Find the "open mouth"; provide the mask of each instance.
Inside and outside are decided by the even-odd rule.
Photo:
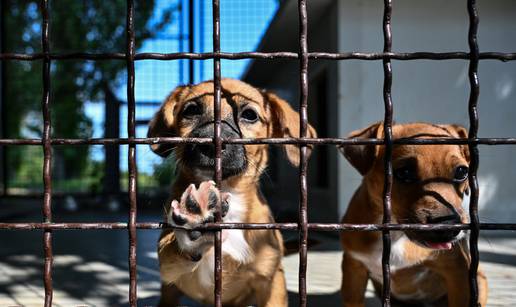
[[[213,145],[197,145],[196,144],[184,146],[181,156],[182,158],[181,162],[182,166],[186,167],[192,171],[197,175],[207,178],[212,178],[215,171],[215,151]],[[222,180],[243,173],[247,167],[247,160],[245,157],[245,148],[240,145],[230,145],[223,147],[221,154],[221,162]]]
[[[423,242],[424,246],[429,248],[439,250],[451,250],[453,245],[453,242],[441,242],[437,243],[433,242]]]
[[[407,233],[408,238],[413,242],[423,247],[436,250],[451,250],[456,242],[460,240],[462,232],[444,235],[440,232],[414,232],[410,233]]]
[[[193,174],[199,177],[207,179],[211,179],[215,174],[214,161],[215,160],[203,161],[207,163],[203,163],[187,161],[183,166],[190,170]],[[244,166],[236,165],[232,165],[229,163],[225,163],[223,158],[221,171],[222,173],[222,179],[224,180],[230,177],[238,175],[243,173],[246,169],[246,163],[244,163]]]

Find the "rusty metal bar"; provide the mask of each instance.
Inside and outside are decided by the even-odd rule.
[[[480,306],[477,279],[477,274],[479,262],[478,240],[479,236],[479,225],[478,208],[479,190],[478,186],[477,173],[479,162],[479,153],[477,145],[473,144],[469,144],[469,148],[471,160],[469,167],[469,184],[471,192],[469,212],[471,225],[470,236],[470,246],[471,262],[469,270],[470,306]],[[468,138],[476,138],[478,132],[479,120],[477,107],[479,94],[478,66],[479,60],[479,48],[477,40],[477,36],[479,19],[476,4],[476,0],[467,0],[467,7],[469,18],[468,42],[470,50],[470,56],[469,69],[468,73],[470,86],[470,94],[468,103],[470,124]]]
[[[129,184],[128,190],[129,192],[129,205],[130,205],[128,217],[129,250],[128,255],[130,284],[129,285],[129,304],[133,307],[137,307],[137,274],[136,263],[137,236],[136,229],[137,207],[137,176],[136,153],[136,144],[129,144],[128,152]],[[134,0],[127,0],[126,33],[127,89],[127,104],[128,110],[127,121],[128,119],[127,128],[129,140],[135,138],[135,128],[136,124],[135,115],[135,66],[134,62],[135,48],[134,17]]]
[[[299,274],[298,278],[299,294],[299,306],[304,307],[307,305],[306,273],[307,267],[307,253],[308,231],[308,216],[307,212],[308,200],[307,173],[308,165],[307,144],[301,144],[299,148],[300,152],[299,177],[300,183],[299,222]],[[300,93],[300,104],[299,108],[300,120],[300,129],[299,133],[300,137],[307,137],[308,117],[307,111],[308,105],[308,45],[307,40],[308,20],[306,4],[306,0],[298,0],[298,7],[299,29],[299,65],[300,73],[299,77]]]
[[[217,187],[222,188],[222,163],[221,154],[222,150],[221,129],[221,63],[220,58],[214,58],[213,61],[214,99],[214,136],[213,140],[215,149],[215,172],[214,177]],[[214,301],[216,307],[222,307],[222,244],[221,231],[216,231],[214,237],[215,237],[214,244]],[[220,0],[213,0],[212,4],[213,32],[213,50],[214,54],[220,53]],[[220,204],[216,211],[215,220],[220,223],[222,221]]]
[[[7,137],[7,133],[6,94],[6,86],[7,74],[6,63],[1,62],[0,65],[0,139]],[[8,196],[8,181],[9,181],[7,152],[7,148],[0,148],[0,181],[2,184],[2,188],[0,192],[2,196]],[[0,0],[0,53],[4,53],[6,49],[6,35],[7,31],[5,18],[7,14],[5,9],[6,5]]]
[[[364,224],[349,224],[327,223],[308,223],[307,225],[309,230],[318,231],[362,231],[403,230],[433,231],[438,230],[466,230],[471,229],[471,224]],[[82,229],[95,230],[104,230],[108,229],[117,230],[123,230],[128,229],[129,224],[120,222],[110,222],[106,223],[0,223],[0,230],[36,230],[40,229],[61,230],[78,230]],[[299,223],[206,223],[190,229],[202,230],[243,229],[275,229],[299,231]],[[164,229],[185,229],[187,228],[162,223],[150,222],[144,223],[135,223],[137,229],[147,230]],[[481,230],[516,230],[516,223],[478,223]]]
[[[393,180],[392,167],[392,138],[393,106],[391,94],[392,82],[392,68],[390,59],[383,59],[384,82],[383,87],[383,95],[385,112],[383,125],[385,145],[384,162],[384,168],[385,172],[384,177],[383,206],[383,224],[389,224],[391,221],[391,197]],[[382,301],[382,306],[387,307],[391,306],[390,270],[391,236],[389,230],[382,230],[382,237],[383,248],[382,257],[382,274],[383,278]],[[383,52],[391,52],[392,48],[391,17],[392,11],[392,5],[391,0],[384,0],[383,28],[384,46]]]
[[[388,59],[405,61],[410,60],[470,60],[470,53],[464,52],[445,52],[441,53],[433,52],[373,52],[369,53],[361,52],[328,53],[322,52],[308,52],[308,59],[343,60],[367,60],[367,61]],[[298,59],[299,54],[292,52],[238,52],[234,53],[226,52],[210,52],[202,53],[178,52],[176,53],[137,53],[133,56],[135,61],[148,60],[174,60],[183,59],[202,60],[218,58],[230,60],[253,59]],[[76,53],[51,53],[47,56],[52,60],[90,60],[94,61],[111,60],[125,60],[127,56],[123,53],[96,53],[78,52]],[[27,61],[33,61],[45,59],[45,53],[0,53],[0,61],[8,60]],[[516,60],[516,52],[483,52],[479,54],[479,60],[487,60],[512,61]]]
[[[42,32],[41,36],[42,48],[44,54],[42,75],[43,83],[42,108],[43,118],[43,134],[42,141],[44,157],[43,168],[43,181],[44,185],[43,206],[43,215],[45,223],[52,223],[52,178],[52,150],[50,142],[51,134],[50,94],[51,86],[51,60],[48,56],[50,49],[49,26],[49,0],[41,0],[40,7],[42,19]],[[45,256],[44,267],[44,280],[45,296],[44,307],[52,307],[53,292],[52,277],[53,254],[52,245],[52,229],[44,229],[44,252]]]
[[[188,52],[193,54],[194,52],[194,39],[195,35],[194,22],[194,0],[188,0]],[[189,58],[188,63],[188,76],[189,84],[194,84],[195,80],[194,76],[195,72],[194,60],[191,58]],[[182,24],[182,20],[180,23]],[[181,66],[182,68],[182,64],[180,64]],[[201,6],[203,5],[202,3]]]
[[[359,145],[384,145],[384,139],[328,138],[225,138],[221,138],[222,144],[238,144],[257,145],[261,144],[280,145],[290,144],[295,145],[344,145],[348,146]],[[154,144],[184,144],[188,143],[195,144],[205,144],[213,142],[213,138],[191,138],[169,137],[156,137],[152,138],[102,138],[80,139],[50,138],[51,145],[60,146],[65,145],[69,146],[82,145],[107,145],[118,144],[122,145],[131,144],[147,145]],[[478,145],[516,145],[516,138],[471,138],[465,139],[441,137],[422,139],[404,138],[406,139],[393,139],[391,144],[416,145],[444,145],[448,144],[459,145],[473,144]],[[43,139],[0,139],[0,146],[33,145],[43,145]]]

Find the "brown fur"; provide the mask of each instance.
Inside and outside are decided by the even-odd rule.
[[[261,306],[287,306],[287,296],[285,279],[281,263],[283,252],[282,236],[278,230],[244,230],[244,236],[253,253],[252,261],[244,264],[237,262],[225,254],[223,258],[222,286],[223,290],[222,301],[224,305],[242,306],[254,302]],[[247,104],[256,110],[260,118],[256,124],[238,124],[244,138],[285,137],[299,137],[299,115],[283,100],[271,93],[260,91],[249,85],[237,80],[222,79],[221,119],[231,117],[233,111],[227,99],[229,95],[239,108]],[[173,230],[164,230],[159,241],[158,253],[163,284],[161,306],[175,306],[181,292],[203,303],[213,304],[213,285],[209,287],[201,286],[202,281],[192,272],[196,270],[197,263],[192,261],[179,250]],[[270,223],[274,221],[269,208],[259,189],[259,177],[266,167],[268,159],[268,145],[245,145],[248,168],[238,175],[225,179],[219,189],[240,196],[245,207],[245,216],[242,223]],[[204,82],[199,84],[179,87],[170,94],[150,124],[149,137],[187,136],[191,133],[192,127],[187,120],[182,120],[180,112],[184,104],[195,98],[206,107],[206,111],[213,116],[213,82]],[[160,155],[165,156],[174,149],[179,162],[178,177],[173,186],[171,199],[178,199],[189,184],[197,184],[206,179],[197,177],[193,171],[180,163],[184,146],[179,145],[175,148],[169,145],[155,144],[151,148]],[[288,158],[295,166],[299,160],[298,148],[292,144],[284,147]],[[213,258],[213,250],[211,247],[202,258]],[[315,137],[315,130],[309,126],[309,137]]]
[[[404,183],[394,178],[391,203],[392,209],[392,219],[394,223],[427,223],[430,217],[447,215],[451,210],[441,202],[439,196],[452,206],[462,222],[467,223],[467,214],[461,206],[464,193],[468,193],[468,180],[461,182],[451,182],[456,166],[469,164],[469,154],[467,146],[451,145],[395,145],[393,149],[392,160],[394,170],[409,159],[417,165],[417,181],[409,184]],[[408,232],[404,234],[411,240],[402,241],[403,261],[412,264],[397,270],[391,266],[391,290],[394,299],[408,298],[418,293],[424,293],[426,297],[423,301],[429,303],[444,299],[450,307],[469,306],[468,274],[470,259],[465,238],[455,242],[450,250],[437,250],[426,247],[419,242],[420,234]],[[384,158],[384,146],[344,146],[340,149],[353,166],[364,176],[362,184],[355,193],[341,222],[362,224],[381,223],[383,212]],[[368,255],[372,256],[373,251],[381,250],[381,232],[344,232],[341,236],[341,242],[345,252],[342,264],[343,279],[341,292],[344,306],[364,306],[364,294],[368,278],[371,278],[370,268],[366,265]],[[435,125],[420,123],[393,126],[393,139],[414,137],[421,138],[444,137],[465,138],[467,134],[464,128],[454,125]],[[352,132],[348,137],[355,138],[383,138],[383,123],[376,123],[362,130]],[[479,269],[478,280],[481,306],[485,306],[487,298],[487,281],[484,274]],[[394,240],[402,236],[404,232],[394,231],[390,233]],[[372,278],[377,290],[381,290],[381,280]]]

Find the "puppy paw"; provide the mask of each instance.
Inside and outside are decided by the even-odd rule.
[[[181,197],[180,201],[173,200],[169,211],[168,222],[172,225],[181,226],[188,229],[192,229],[201,224],[215,222],[215,214],[218,206],[220,203],[222,218],[226,215],[229,209],[229,200],[231,196],[229,193],[220,192],[216,187],[214,181],[205,181],[200,184],[198,189],[193,183],[185,190]],[[198,230],[190,230],[176,229],[175,231],[179,246],[183,251],[189,254],[194,261],[199,261],[206,249],[209,248],[213,241],[213,236],[211,233]]]

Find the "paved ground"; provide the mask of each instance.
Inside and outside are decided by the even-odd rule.
[[[127,264],[127,232],[99,230],[81,231],[68,230],[54,232],[54,252],[56,256],[54,264],[54,306],[127,306],[128,283]],[[44,296],[42,278],[42,231],[1,231],[0,239],[0,306],[42,306]],[[490,284],[489,306],[516,306],[516,236],[513,232],[511,237],[482,237],[480,244],[482,263]],[[340,306],[339,293],[341,252],[335,239],[320,237],[315,235],[322,244],[316,245],[308,252],[308,302],[310,306]],[[156,304],[159,293],[159,276],[155,250],[155,246],[159,231],[143,230],[138,232],[138,288],[139,306],[151,306]],[[286,271],[290,305],[297,306],[297,284],[298,254],[286,256],[284,263]],[[92,215],[81,214],[81,216],[60,216],[64,221],[93,221]],[[381,306],[369,288],[367,306]],[[105,221],[125,220],[125,215],[107,216]],[[144,221],[155,220],[155,216],[140,219]],[[185,300],[184,304],[195,305]]]

